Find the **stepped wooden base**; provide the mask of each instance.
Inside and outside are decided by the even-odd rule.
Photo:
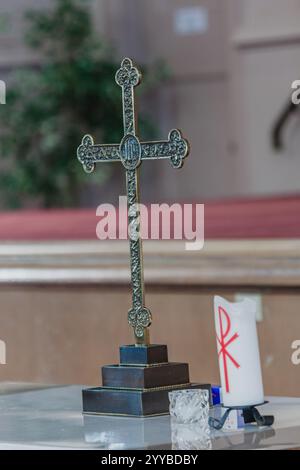
[[[167,346],[163,345],[137,346],[130,345],[120,347],[120,354],[121,364],[102,367],[102,387],[92,388],[83,390],[83,412],[89,414],[98,414],[141,417],[165,414],[169,414],[169,405],[168,392],[172,390],[192,388],[204,388],[212,391],[209,384],[190,384],[188,364],[182,363],[168,363]]]
[[[167,364],[140,366],[125,366],[121,365],[105,366],[102,369],[102,386],[112,388],[147,389],[177,385],[181,385],[189,383],[189,375],[188,364],[178,363],[165,363]]]
[[[102,387],[83,390],[83,412],[93,414],[102,414],[124,416],[129,416],[142,417],[167,414],[169,413],[169,405],[168,392],[175,389],[183,388],[203,388],[203,386],[196,384],[187,384],[183,387],[169,387],[164,389],[136,390],[124,390]]]

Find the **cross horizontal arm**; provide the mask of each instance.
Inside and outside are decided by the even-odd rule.
[[[83,165],[84,169],[87,173],[91,173],[94,169],[97,162],[111,162],[120,161],[119,144],[103,145],[95,145],[93,139],[90,135],[87,135],[83,138],[81,146],[78,148],[77,155],[78,159]]]
[[[189,145],[187,141],[183,138],[181,132],[177,129],[173,129],[175,130],[170,131],[167,141],[146,142],[141,143],[141,160],[154,159],[170,159],[171,162],[174,168],[181,168],[184,162],[184,159],[188,156],[189,150]]]

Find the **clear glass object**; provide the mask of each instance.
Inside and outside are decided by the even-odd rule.
[[[186,389],[184,390],[178,390],[169,392],[169,400],[170,404],[169,409],[171,417],[177,422],[185,424],[194,423],[200,423],[207,426],[209,411],[209,393],[207,390],[197,389]]]

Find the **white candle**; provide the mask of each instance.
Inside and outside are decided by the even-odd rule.
[[[256,303],[248,298],[240,302],[232,303],[216,295],[214,299],[215,322],[221,381],[223,403],[225,407],[244,406],[259,404],[264,402],[264,395],[261,370],[255,313],[256,313]]]

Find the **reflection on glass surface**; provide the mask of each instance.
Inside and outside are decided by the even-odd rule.
[[[171,422],[172,450],[212,450],[212,443],[210,431],[209,427],[207,424],[203,426],[199,423],[185,424],[179,423],[172,419]]]
[[[138,418],[111,416],[84,415],[84,434],[86,443],[99,448],[111,449],[136,449],[147,448],[155,446],[160,446],[164,444],[168,445],[171,441],[171,433],[170,416],[166,416],[142,418]]]

